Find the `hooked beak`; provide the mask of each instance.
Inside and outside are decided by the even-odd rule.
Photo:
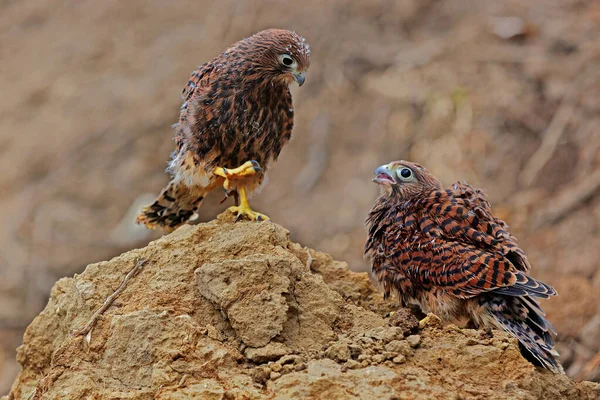
[[[392,171],[389,169],[388,165],[383,165],[379,167],[374,171],[375,178],[374,176],[373,181],[374,182],[380,184],[392,184],[396,183],[395,179],[394,179]]]
[[[294,79],[298,84],[300,87],[304,84],[305,80],[305,73],[303,72],[293,72],[292,74],[294,78]]]

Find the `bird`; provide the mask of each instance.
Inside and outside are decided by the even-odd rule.
[[[137,222],[152,230],[158,227],[171,231],[185,223],[195,214],[208,193],[220,187],[225,191],[225,199],[233,193],[236,205],[228,209],[237,215],[236,221],[246,217],[253,221],[269,220],[269,216],[253,211],[248,202],[248,195],[260,188],[264,181],[265,173],[272,161],[276,161],[283,147],[292,137],[294,110],[289,86],[295,81],[300,87],[304,84],[307,70],[310,65],[310,47],[304,38],[292,31],[280,29],[266,29],[237,42],[213,59],[197,68],[192,74],[183,90],[179,119],[174,126],[176,147],[167,168],[172,178],[153,203],[143,208],[137,218]]]
[[[469,321],[469,325],[487,330],[502,329],[517,339],[522,355],[535,365],[543,367],[555,373],[565,373],[558,360],[553,338],[556,332],[547,319],[537,300],[558,295],[554,288],[530,276],[531,266],[526,255],[510,232],[506,223],[492,214],[491,206],[484,192],[464,182],[457,182],[445,190],[440,181],[418,163],[400,160],[375,168],[373,181],[380,187],[380,194],[366,220],[368,235],[364,249],[365,258],[370,261],[373,278],[381,286],[385,299],[395,292],[403,306],[417,305],[426,313],[431,312],[446,322]]]

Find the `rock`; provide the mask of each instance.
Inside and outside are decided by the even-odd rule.
[[[214,326],[210,324],[206,326],[206,335],[210,338],[219,341],[223,342],[226,339],[222,332],[219,330]]]
[[[261,384],[265,383],[269,378],[270,380],[271,369],[263,366],[264,367],[259,367],[255,369],[254,370],[252,376],[254,381]]]
[[[347,343],[336,343],[330,346],[326,351],[325,356],[333,360],[341,363],[347,361],[351,356],[350,350]]]
[[[419,326],[419,321],[415,316],[410,309],[406,308],[400,308],[389,317],[388,321],[387,321],[389,325],[398,327],[402,329],[404,335],[417,330]]]
[[[441,319],[434,314],[430,313],[423,320],[419,321],[419,329],[432,328],[440,328],[442,327],[442,323]]]
[[[368,330],[364,335],[369,338],[385,342],[389,342],[397,338],[403,338],[403,332],[401,328],[395,327],[389,327],[381,326]]]
[[[290,354],[291,355],[286,355],[282,357],[281,358],[278,362],[282,365],[287,364],[295,364],[299,361],[300,357],[296,355]]]
[[[277,372],[274,371],[270,373],[270,378],[271,380],[275,380],[282,376],[282,374],[278,372]]]
[[[305,369],[306,369],[306,364],[302,363],[299,363],[295,365],[294,370],[297,371],[301,371]]]
[[[393,363],[397,364],[401,364],[405,362],[406,361],[406,357],[405,356],[400,354],[392,359]]]
[[[228,260],[215,264],[206,263],[195,271],[199,292],[210,301],[216,304],[226,315],[236,333],[246,345],[253,347],[265,346],[274,337],[282,332],[284,323],[287,319],[288,304],[285,296],[290,290],[290,280],[275,267],[290,268],[289,261],[284,258],[274,257],[267,259],[263,256],[256,259]]]
[[[127,399],[340,398],[433,398],[478,398],[593,399],[600,389],[598,385],[590,382],[579,383],[535,368],[521,356],[515,341],[502,331],[474,346],[467,345],[475,334],[467,329],[442,329],[436,316],[427,316],[417,335],[415,323],[407,315],[388,325],[382,317],[352,302],[374,303],[379,313],[383,309],[381,297],[368,293],[363,274],[356,275],[324,254],[312,251],[317,266],[311,272],[298,245],[290,243],[287,230],[273,223],[233,223],[228,213],[209,223],[183,227],[141,249],[134,250],[106,262],[89,265],[83,274],[56,282],[45,309],[28,327],[17,357],[23,367],[7,399],[36,399],[123,398]],[[139,260],[146,260],[140,272],[129,281],[117,300],[102,314],[86,337],[71,334],[84,326]],[[330,287],[316,270],[326,272]],[[347,302],[339,292],[350,294]]]
[[[407,337],[406,340],[411,347],[414,348],[418,347],[419,346],[421,341],[421,337],[418,335],[411,335]]]
[[[504,17],[496,17],[492,19],[492,30],[495,35],[501,39],[507,40],[511,39],[522,38],[533,34],[535,30],[533,26],[525,21],[521,18],[516,16],[506,16]]]
[[[377,354],[372,357],[372,359],[373,363],[377,363],[377,364],[381,363],[385,361],[385,356],[381,354]]]
[[[204,379],[196,383],[188,383],[183,387],[172,387],[159,391],[156,396],[156,399],[181,400],[191,398],[214,399],[226,399],[225,394],[226,392],[222,385],[213,379]]]
[[[275,372],[280,372],[283,368],[283,366],[279,363],[269,363],[269,365],[268,365],[271,370]]]
[[[283,356],[290,353],[290,349],[282,343],[276,342],[272,342],[261,348],[246,348],[244,353],[246,357],[250,360],[255,362],[260,363],[277,360]]]
[[[405,356],[411,355],[413,352],[413,350],[411,346],[407,340],[394,340],[386,345],[385,348],[386,351],[397,354],[401,354]]]

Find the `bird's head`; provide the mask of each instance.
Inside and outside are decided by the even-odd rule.
[[[262,71],[268,78],[285,84],[289,84],[296,81],[300,87],[304,84],[306,72],[310,65],[310,48],[305,39],[294,32],[286,30],[276,29],[268,29],[259,32],[247,39],[251,49],[256,52],[256,67]]]
[[[438,190],[442,188],[441,182],[427,171],[425,168],[418,164],[402,160],[400,161],[393,161],[386,165],[382,165],[375,170],[373,181],[381,187],[382,191],[382,195],[393,196],[403,200],[409,200],[429,190]]]

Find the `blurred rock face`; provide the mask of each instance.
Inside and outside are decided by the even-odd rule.
[[[269,184],[252,204],[291,230],[293,238],[348,261],[353,270],[366,270],[361,254],[365,236],[363,221],[378,191],[370,182],[372,169],[388,159],[410,159],[424,164],[446,184],[463,179],[488,191],[497,214],[508,222],[534,265],[535,276],[558,288],[561,297],[542,305],[559,332],[568,373],[579,378],[598,377],[598,341],[589,322],[600,314],[594,294],[600,286],[600,202],[598,194],[600,85],[596,70],[600,30],[600,12],[595,2],[498,1],[305,1],[300,4],[281,1],[189,1],[158,8],[143,2],[111,2],[79,1],[77,7],[65,2],[33,0],[28,2],[5,2],[0,7],[1,88],[0,109],[0,305],[0,393],[5,392],[17,369],[13,359],[24,329],[46,303],[48,292],[57,279],[82,271],[85,264],[109,258],[158,236],[132,226],[134,210],[147,193],[155,194],[168,180],[163,171],[173,146],[171,124],[177,121],[181,90],[195,66],[214,57],[228,45],[265,27],[282,27],[298,30],[311,44],[313,61],[304,86],[294,93],[296,120],[294,138],[269,173]],[[224,206],[214,197],[200,218],[211,220]]]
[[[390,318],[383,318],[387,307],[396,308],[369,286],[367,274],[350,272],[346,265],[334,261],[331,257],[291,242],[287,231],[275,223],[234,223],[231,215],[221,215],[218,220],[194,227],[186,226],[144,248],[131,251],[109,261],[89,265],[81,275],[57,281],[45,310],[28,327],[17,357],[23,368],[7,399],[84,398],[90,395],[102,398],[173,399],[188,397],[215,398],[353,398],[378,399],[398,396],[426,398],[456,396],[470,398],[474,390],[481,397],[552,399],[591,399],[600,394],[600,385],[589,382],[576,383],[563,375],[555,375],[535,368],[521,356],[515,341],[502,332],[487,333],[450,326],[443,327],[437,317],[430,315],[420,322],[406,309],[401,309]],[[95,320],[94,313],[115,291],[114,287],[123,287],[115,301]],[[91,330],[77,334],[92,319]]]

